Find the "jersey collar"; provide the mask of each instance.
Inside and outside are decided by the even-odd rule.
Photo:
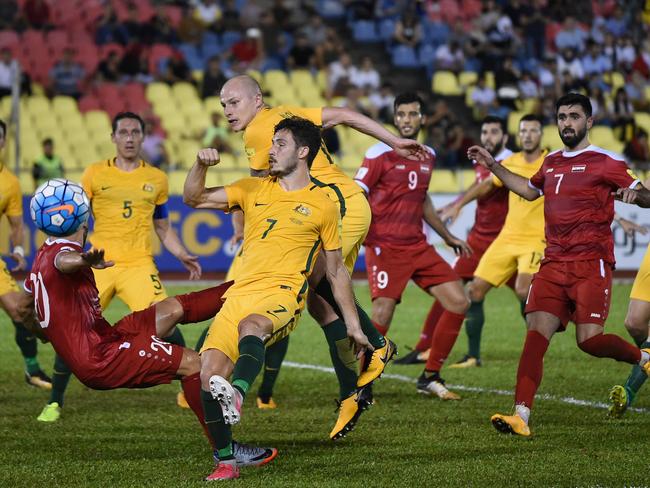
[[[565,157],[573,157],[585,152],[593,150],[594,147],[591,143],[590,145],[583,149],[571,152],[562,150],[562,155]]]

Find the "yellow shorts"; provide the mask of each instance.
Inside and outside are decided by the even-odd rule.
[[[650,245],[645,254],[640,267],[635,278],[629,298],[643,301],[650,302]]]
[[[360,248],[367,235],[371,221],[371,210],[368,202],[363,192],[351,196],[345,199],[346,207],[345,215],[342,220],[342,252],[344,263],[351,275],[359,253]]]
[[[4,295],[11,292],[19,292],[20,290],[16,282],[10,273],[8,269],[4,260],[0,259],[0,296]]]
[[[520,274],[535,274],[539,269],[546,245],[544,241],[514,242],[506,237],[502,238],[498,236],[491,244],[481,258],[474,275],[497,287],[503,285],[516,271]]]
[[[227,297],[222,308],[215,317],[210,327],[203,346],[200,352],[210,349],[218,349],[229,357],[233,363],[238,359],[239,353],[238,345],[239,341],[238,325],[243,319],[252,314],[257,314],[269,318],[273,325],[273,333],[265,342],[266,347],[287,336],[297,325],[300,315],[300,307],[294,294],[285,292],[272,293],[268,292],[249,295]]]
[[[94,275],[100,298],[101,309],[106,309],[115,296],[119,297],[132,311],[141,311],[153,304],[167,298],[166,291],[160,280],[158,271],[154,263],[152,262],[143,265],[127,266],[117,264],[112,267],[101,270],[93,269]]]
[[[237,252],[236,252],[226,276],[225,281],[234,281],[236,276],[240,273],[240,269],[243,263],[242,256],[242,248],[241,243]]]

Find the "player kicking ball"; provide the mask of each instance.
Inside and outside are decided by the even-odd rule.
[[[36,226],[49,236],[37,253],[29,276],[25,281],[25,301],[31,306],[22,308],[25,320],[41,338],[49,341],[77,378],[89,388],[100,390],[123,388],[144,388],[168,383],[179,377],[188,403],[202,425],[214,448],[214,442],[205,425],[200,393],[200,357],[194,350],[165,342],[159,338],[169,335],[177,324],[200,322],[213,317],[221,309],[222,296],[232,283],[166,299],[144,310],[126,316],[112,326],[103,317],[92,269],[104,269],[113,266],[112,261],[104,261],[104,250],[84,251],[88,229],[89,201],[81,186],[66,180],[50,180],[38,188],[30,204],[31,216]],[[273,460],[278,450],[257,448],[235,443],[232,448],[238,465],[261,465]],[[216,450],[213,457],[218,465]]]

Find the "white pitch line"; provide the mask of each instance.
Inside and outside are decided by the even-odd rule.
[[[536,399],[546,400],[580,406],[602,409],[607,409],[609,404],[602,402],[597,402],[586,400],[577,399],[572,397],[559,397],[548,394],[537,394]],[[448,384],[449,387],[456,390],[472,392],[493,394],[503,396],[513,396],[514,392],[509,390],[485,388],[453,384]],[[334,368],[317,365],[285,361],[283,364],[289,367],[300,369],[311,370],[334,374]],[[408,376],[397,374],[385,373],[381,377],[407,383],[416,383],[417,379]],[[628,407],[627,411],[641,412],[646,413],[650,410],[646,408]]]

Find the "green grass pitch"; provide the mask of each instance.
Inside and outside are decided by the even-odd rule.
[[[278,447],[279,458],[266,467],[243,469],[241,479],[231,484],[251,486],[385,486],[639,486],[648,483],[648,430],[650,426],[650,389],[641,393],[636,404],[643,411],[629,412],[623,420],[609,420],[603,407],[610,386],[625,380],[630,366],[607,359],[592,359],[575,346],[574,327],[554,338],[546,357],[544,378],[532,416],[532,439],[499,435],[488,421],[494,412],[511,412],[513,397],[501,390],[513,391],[517,364],[525,332],[515,299],[509,290],[497,290],[487,297],[483,350],[484,367],[470,370],[442,370],[448,383],[478,390],[457,390],[464,400],[452,403],[416,394],[414,381],[422,368],[390,365],[387,375],[375,387],[376,404],[362,416],[356,430],[340,442],[332,443],[327,436],[335,420],[336,381],[332,373],[286,366],[279,377],[275,398],[281,408],[275,411],[257,411],[253,394],[246,399],[242,423],[234,429],[236,439]],[[138,391],[93,392],[72,379],[61,421],[49,426],[35,421],[46,401],[48,393],[26,386],[22,376],[22,361],[12,336],[14,327],[2,313],[0,329],[0,487],[134,486],[199,486],[212,467],[211,453],[193,414],[174,405],[179,383]],[[391,335],[403,350],[414,343],[432,299],[414,287],[409,287],[394,319]],[[294,363],[330,366],[324,339],[307,313],[291,339],[288,360]],[[628,337],[623,325],[630,286],[616,286],[607,330]],[[41,364],[50,373],[53,357],[50,345],[38,345]],[[189,343],[193,345],[203,327],[186,324],[182,329]],[[106,313],[111,322],[125,314],[127,309],[117,300]],[[466,351],[464,330],[449,360],[454,361]],[[367,286],[355,287],[364,305],[369,306]],[[588,405],[569,404],[563,398],[587,401]],[[169,293],[183,293],[188,287],[170,287]]]

